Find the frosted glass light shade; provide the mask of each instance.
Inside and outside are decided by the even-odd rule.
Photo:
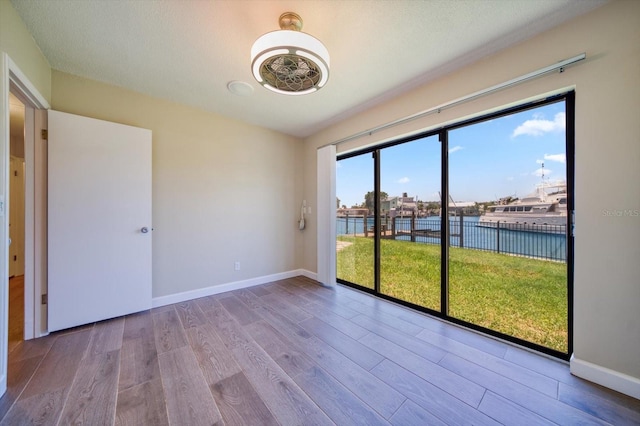
[[[330,61],[328,50],[319,40],[308,34],[302,32],[289,30],[279,30],[265,34],[256,40],[251,49],[252,72],[257,81],[266,88],[278,93],[293,95],[307,94],[315,91],[324,86],[328,80]]]

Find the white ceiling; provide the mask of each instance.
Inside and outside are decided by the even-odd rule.
[[[149,95],[185,104],[300,137],[306,137],[325,127],[430,80],[532,36],[603,4],[606,0],[355,0],[348,1],[310,0],[305,1],[217,0],[116,1],[102,0],[11,0],[53,68],[69,73],[119,86]],[[260,35],[278,29],[278,17],[285,11],[297,12],[304,21],[303,30],[321,40],[331,54],[331,72],[328,84],[318,92],[303,96],[286,96],[270,92],[255,82],[250,71],[250,47]],[[233,80],[246,81],[254,87],[253,95],[246,97],[231,94],[226,85]]]

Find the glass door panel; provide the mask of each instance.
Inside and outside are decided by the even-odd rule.
[[[449,131],[449,210],[450,232],[449,267],[449,316],[565,353],[568,349],[567,189],[565,115],[565,102],[557,102]]]
[[[440,215],[441,161],[441,145],[437,136],[430,136],[380,150],[380,211],[381,223],[380,260],[380,293],[416,305],[438,311],[440,311],[441,280]]]
[[[375,281],[374,274],[374,208],[373,204],[374,180],[374,162],[371,153],[338,160],[336,166],[336,201],[337,213],[336,222],[337,238],[336,255],[338,279],[373,290]]]

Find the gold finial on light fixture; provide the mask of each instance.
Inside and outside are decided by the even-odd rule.
[[[301,31],[303,24],[301,17],[297,14],[292,12],[284,12],[279,18],[279,25],[281,30]]]

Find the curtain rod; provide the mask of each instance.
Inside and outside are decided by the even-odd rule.
[[[490,87],[453,100],[445,103],[381,125],[354,134],[331,143],[321,146],[317,149],[332,145],[338,145],[361,137],[367,135],[371,135],[385,129],[392,127],[445,110],[478,98],[522,83],[545,74],[558,70],[563,73],[566,66],[586,59],[586,52],[573,57],[531,72]]]

